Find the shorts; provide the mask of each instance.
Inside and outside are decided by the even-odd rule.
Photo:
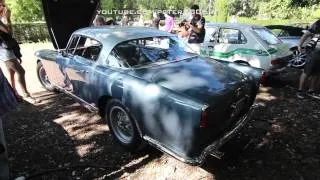
[[[304,69],[304,73],[308,76],[316,76],[320,75],[320,50],[316,50],[312,52],[308,55],[306,63]]]
[[[16,59],[17,59],[14,53],[13,52],[13,51],[6,49],[0,46],[0,61],[4,61],[4,62],[9,60]]]

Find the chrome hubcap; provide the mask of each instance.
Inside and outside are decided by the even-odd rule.
[[[296,67],[301,67],[305,65],[306,61],[306,55],[307,57],[306,53],[301,53],[297,50],[293,51],[293,57],[291,61],[290,60],[291,66]]]
[[[125,111],[125,110],[120,107],[116,106],[110,110],[110,124],[112,127],[116,136],[121,142],[126,144],[130,143],[133,139],[134,132],[133,131],[133,126],[128,115]]]
[[[52,86],[49,80],[45,70],[43,67],[40,67],[39,72],[39,76],[41,81],[45,86],[51,88],[49,87],[53,87]]]

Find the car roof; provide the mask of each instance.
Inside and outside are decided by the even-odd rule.
[[[109,55],[113,48],[120,43],[125,41],[143,38],[153,37],[168,36],[174,36],[173,34],[163,31],[161,31],[155,28],[139,27],[117,26],[102,26],[98,27],[91,27],[83,28],[78,30],[73,33],[75,35],[82,35],[96,40],[103,44],[103,51],[104,55]]]
[[[205,27],[215,27],[219,26],[220,27],[235,28],[245,29],[258,28],[263,28],[263,26],[255,25],[246,24],[236,23],[206,23]]]
[[[135,39],[151,37],[168,36],[173,36],[173,34],[153,28],[141,27],[116,26],[101,26],[99,27],[93,27],[83,28],[76,31],[73,34],[83,35],[97,40],[106,45],[110,46],[114,46],[122,42]]]

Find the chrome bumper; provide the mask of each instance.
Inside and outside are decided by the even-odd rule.
[[[221,147],[232,138],[240,132],[242,128],[246,125],[253,115],[256,108],[260,106],[258,104],[254,104],[246,114],[232,127],[230,131],[227,132],[218,139],[204,149],[200,156],[193,158],[184,159],[184,162],[194,165],[199,165],[203,164],[209,154],[220,159],[223,157],[224,153],[219,151],[220,146]]]

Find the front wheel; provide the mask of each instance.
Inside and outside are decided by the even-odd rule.
[[[107,121],[111,132],[114,136],[117,142],[125,148],[131,151],[136,151],[141,147],[142,141],[141,137],[140,136],[135,123],[129,111],[120,101],[113,99],[107,103],[105,116],[105,118]]]
[[[45,70],[41,62],[38,62],[37,65],[37,75],[39,80],[41,84],[46,90],[50,91],[54,91],[56,90],[53,86],[49,80]]]

